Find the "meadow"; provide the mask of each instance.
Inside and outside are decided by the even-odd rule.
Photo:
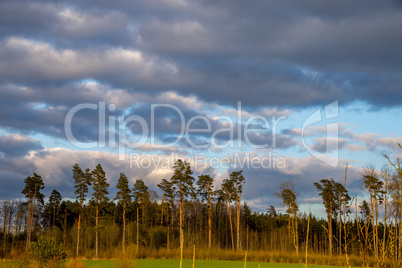
[[[151,268],[156,268],[160,267],[167,268],[175,268],[179,267],[179,260],[175,259],[166,259],[154,260],[150,259],[148,260],[127,261],[111,260],[92,260],[72,261],[68,261],[67,267],[107,268],[122,267]],[[302,264],[272,263],[254,262],[247,262],[246,267],[242,261],[227,261],[205,260],[195,260],[195,268],[245,268],[243,267],[252,268],[271,268],[275,267],[282,268],[299,268],[306,267]],[[0,263],[0,267],[20,267],[17,262],[5,261]],[[192,260],[183,260],[183,268],[191,268],[193,264]],[[341,267],[339,266],[311,265],[307,266],[311,268],[320,268]]]

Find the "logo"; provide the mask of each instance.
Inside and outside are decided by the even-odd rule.
[[[325,124],[326,128],[326,145],[325,152],[320,152],[307,145],[305,139],[308,136],[307,131],[308,127],[314,124],[328,120],[336,118],[339,116],[339,112],[338,101],[332,103],[325,106],[324,115],[322,117],[322,111],[323,110],[319,109],[310,115],[304,122],[302,128],[302,143],[304,147],[312,156],[321,161],[333,167],[337,166],[339,162],[339,124],[338,122]]]

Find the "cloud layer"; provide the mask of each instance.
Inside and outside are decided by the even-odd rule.
[[[245,2],[225,0],[221,1],[153,0],[134,1],[45,1],[6,0],[0,2],[0,182],[7,187],[0,191],[0,199],[17,197],[25,177],[36,171],[43,176],[48,187],[60,188],[64,197],[72,197],[71,166],[75,163],[92,168],[98,163],[104,165],[112,184],[120,172],[125,171],[131,180],[143,177],[153,188],[161,178],[168,178],[172,171],[168,168],[129,168],[129,161],[118,161],[117,148],[95,148],[90,150],[74,147],[66,138],[64,121],[69,111],[78,104],[87,103],[98,106],[105,102],[107,125],[106,141],[117,141],[122,135],[116,127],[117,117],[141,116],[149,126],[153,123],[157,146],[152,147],[149,138],[141,149],[126,151],[151,159],[167,157],[172,153],[185,158],[201,152],[206,157],[228,157],[231,164],[226,168],[196,168],[197,173],[207,172],[214,175],[218,183],[233,170],[234,155],[248,153],[259,159],[273,153],[285,159],[286,168],[243,168],[248,181],[244,196],[255,208],[263,210],[264,202],[277,203],[273,195],[280,181],[290,178],[295,181],[305,203],[317,198],[311,183],[320,179],[331,177],[342,181],[345,164],[350,163],[351,189],[358,190],[359,168],[362,162],[397,151],[398,133],[386,132],[374,123],[368,131],[364,122],[355,126],[346,119],[340,123],[338,145],[340,150],[339,165],[334,168],[324,164],[307,153],[301,139],[302,123],[312,110],[339,100],[340,110],[360,102],[367,108],[364,112],[400,109],[402,102],[402,30],[402,6],[399,1],[345,0],[326,2],[316,0],[264,1]],[[81,142],[99,141],[100,118],[98,109],[86,109],[75,113],[71,129],[73,136]],[[318,124],[305,129],[306,145],[318,152],[324,152],[329,141],[324,124]],[[213,137],[222,145],[233,139],[239,143],[268,144],[265,149],[248,146],[229,148],[214,146],[197,150],[192,144],[207,144]],[[191,127],[199,130],[191,133],[190,140],[183,139],[174,147],[162,146],[180,137],[182,118],[187,123],[194,117]],[[127,124],[126,136],[135,140],[142,129],[140,123]],[[152,118],[152,104],[170,104],[180,110],[182,117],[171,108],[160,108]],[[277,129],[273,128],[273,121],[282,117],[289,119]],[[228,127],[228,119],[233,120],[234,134],[222,130]],[[246,137],[243,132],[248,126],[255,130]],[[267,118],[268,124],[262,120],[246,121],[251,118]],[[210,125],[210,132],[202,132],[206,127],[206,120]],[[397,123],[398,118],[383,118]],[[239,120],[238,101],[242,107]]]

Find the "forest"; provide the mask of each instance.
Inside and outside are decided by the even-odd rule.
[[[99,163],[93,170],[74,164],[72,168],[76,200],[65,200],[55,188],[47,199],[42,192],[45,186],[41,176],[35,173],[25,179],[21,200],[1,200],[1,246],[0,255],[5,259],[16,259],[30,249],[31,243],[42,237],[51,237],[62,245],[69,258],[102,259],[112,259],[122,253],[129,252],[139,258],[190,258],[197,247],[197,259],[241,259],[247,251],[250,260],[273,262],[313,263],[352,266],[398,267],[402,262],[402,171],[399,159],[395,162],[385,156],[390,164],[377,171],[373,165],[366,165],[361,171],[361,186],[366,198],[362,201],[350,195],[346,186],[348,166],[345,167],[345,178],[323,178],[312,185],[320,196],[326,212],[326,219],[319,218],[311,213],[300,213],[298,203],[298,193],[292,180],[285,180],[278,188],[275,195],[280,198],[286,211],[278,213],[273,205],[268,205],[266,212],[253,212],[242,198],[243,187],[247,181],[242,170],[232,172],[229,177],[223,180],[220,189],[214,188],[214,178],[206,174],[195,177],[189,163],[178,159],[173,167],[173,176],[163,180],[157,185],[160,190],[160,194],[148,188],[144,181],[138,178],[132,186],[124,173],[119,174],[116,196],[110,196],[107,176]]]

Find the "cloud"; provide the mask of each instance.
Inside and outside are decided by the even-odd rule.
[[[201,1],[164,1],[134,2],[119,1],[116,6],[104,1],[94,2],[70,1],[59,6],[49,1],[26,2],[22,1],[2,1],[0,11],[0,57],[1,81],[42,86],[57,83],[67,83],[89,78],[93,78],[115,88],[121,88],[129,92],[157,92],[175,91],[181,96],[195,96],[200,100],[233,106],[241,99],[246,106],[256,109],[266,106],[288,107],[303,107],[326,104],[338,99],[341,104],[363,101],[377,107],[399,106],[402,98],[400,88],[402,66],[399,59],[402,35],[397,26],[402,20],[401,6],[395,1],[381,2],[370,1],[370,5],[360,0],[353,3],[341,1],[326,7],[315,0],[301,2],[293,1],[282,3],[275,1],[254,2],[251,6],[224,0],[218,3]],[[350,10],[350,6],[359,6],[359,12]]]
[[[129,1],[46,1],[5,0],[0,3],[0,127],[7,135],[0,136],[0,177],[8,188],[19,189],[24,178],[36,171],[41,173],[49,187],[59,187],[65,196],[72,197],[71,165],[77,162],[92,169],[99,161],[104,166],[112,184],[122,170],[127,172],[131,180],[143,178],[154,187],[159,180],[170,176],[170,169],[137,168],[129,169],[129,163],[117,161],[116,148],[96,148],[90,151],[75,150],[65,139],[64,121],[71,108],[82,103],[116,105],[115,111],[106,110],[106,117],[139,115],[151,124],[151,104],[171,104],[180,109],[187,124],[191,118],[203,116],[211,125],[211,133],[196,131],[190,135],[191,141],[200,144],[210,141],[212,133],[229,126],[222,116],[234,119],[238,115],[237,106],[241,100],[243,121],[234,121],[233,127],[244,133],[245,121],[256,116],[266,117],[271,124],[273,118],[297,116],[308,109],[338,100],[341,106],[359,102],[374,110],[400,107],[402,103],[402,65],[401,61],[402,33],[399,26],[402,22],[402,7],[398,1],[383,1],[367,0],[322,2],[317,0],[265,1],[242,2],[238,1],[169,0]],[[357,160],[341,159],[339,167],[331,168],[311,157],[307,158],[299,139],[302,132],[297,126],[289,126],[277,134],[260,120],[253,120],[249,126],[259,131],[250,132],[248,137],[254,145],[270,144],[265,150],[248,147],[223,149],[212,146],[202,151],[207,156],[227,157],[233,165],[234,153],[247,154],[259,160],[270,153],[284,154],[286,169],[244,168],[248,182],[243,196],[253,207],[264,210],[264,202],[276,202],[272,195],[280,182],[287,178],[295,179],[301,202],[312,202],[318,197],[311,183],[323,178],[343,179],[344,165],[349,161],[352,190],[358,189],[357,182],[359,175]],[[198,153],[185,138],[173,148],[163,148],[164,144],[177,139],[181,130],[181,117],[173,110],[165,107],[157,110],[154,123],[157,146],[151,147],[148,140],[141,149],[127,151],[138,153],[142,158],[156,161],[173,153],[185,158]],[[395,151],[398,134],[387,136],[374,128],[367,132],[352,131],[347,124],[340,124],[340,155],[367,158],[363,151],[378,155]],[[78,112],[73,118],[72,133],[79,140],[85,142],[99,140],[99,110],[86,109]],[[304,134],[315,150],[323,151],[328,140],[324,138],[327,128],[312,126]],[[214,175],[218,185],[235,167],[217,170],[208,165],[197,169],[197,173],[208,172]],[[235,131],[232,138],[226,131],[216,135],[217,142],[224,143],[233,138],[245,143],[245,137]],[[141,129],[133,122],[127,132],[128,138],[136,138]],[[203,129],[207,123],[195,119],[190,127]],[[40,142],[29,136],[42,136]],[[275,136],[277,144],[272,145]]]
[[[44,81],[55,82],[59,81],[80,80],[90,77],[101,81],[110,79],[117,84],[117,80],[121,83],[134,83],[138,85],[159,86],[162,82],[173,79],[178,71],[176,66],[173,63],[161,61],[154,57],[145,56],[140,50],[119,48],[78,50],[70,49],[61,49],[53,47],[50,43],[35,41],[19,37],[11,37],[4,40],[0,43],[0,60],[1,58],[0,71],[4,81],[13,81],[39,83]]]
[[[264,209],[269,205],[265,201],[274,204],[279,202],[273,194],[279,189],[279,183],[286,178],[290,178],[295,182],[297,190],[300,194],[300,202],[304,203],[307,198],[313,198],[318,196],[313,187],[313,182],[330,177],[342,182],[344,177],[344,164],[350,160],[340,159],[341,164],[335,168],[330,167],[312,157],[304,158],[298,158],[285,156],[259,155],[255,153],[248,155],[240,154],[238,160],[233,153],[227,153],[223,156],[230,160],[224,163],[222,167],[217,166],[207,153],[202,161],[202,157],[178,152],[173,154],[165,153],[154,154],[150,153],[140,153],[132,155],[127,154],[125,161],[120,161],[116,153],[95,151],[76,151],[63,148],[47,148],[29,152],[25,155],[16,157],[12,159],[0,159],[0,165],[3,171],[19,179],[7,182],[14,188],[18,189],[23,187],[23,179],[35,172],[43,177],[46,187],[45,194],[49,194],[53,188],[61,191],[63,196],[67,198],[74,198],[73,191],[72,166],[78,162],[83,169],[88,168],[93,169],[99,162],[104,169],[110,185],[109,193],[112,198],[116,192],[115,186],[121,171],[127,175],[131,186],[138,179],[144,179],[145,183],[152,189],[157,190],[156,186],[163,178],[169,179],[173,172],[172,167],[176,159],[181,158],[190,162],[194,171],[194,176],[202,174],[209,174],[215,178],[215,186],[218,190],[222,180],[228,177],[230,173],[235,170],[243,169],[246,180],[243,197],[253,209]],[[360,178],[360,172],[358,168],[350,164],[348,185],[351,185]],[[279,166],[274,163],[268,167],[268,161],[276,161],[282,157],[286,166]],[[20,198],[19,191],[15,191],[11,198]],[[264,159],[262,165],[258,166],[257,159]],[[277,160],[273,160],[276,156]]]
[[[16,134],[8,134],[0,136],[0,152],[7,156],[15,157],[16,156],[21,156],[26,154],[30,151],[35,150],[39,150],[43,148],[39,140],[34,140],[27,136],[20,135]]]
[[[21,194],[20,194],[23,189],[24,185],[24,181],[25,177],[24,177],[19,174],[12,172],[4,170],[0,170],[0,183],[2,186],[0,189],[0,195],[2,200],[21,199],[25,197]]]

